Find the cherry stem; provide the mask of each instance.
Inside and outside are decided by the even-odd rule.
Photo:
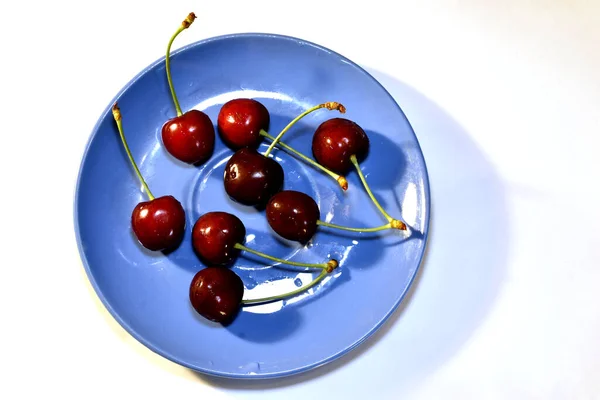
[[[385,218],[387,219],[393,229],[406,230],[407,228],[406,224],[399,220],[392,218],[383,208],[379,203],[373,194],[360,167],[357,159],[355,155],[353,155],[349,158],[355,167],[362,183],[371,200]]]
[[[242,305],[252,305],[261,303],[265,303],[275,301],[294,296],[307,290],[319,283],[323,278],[335,268],[329,269],[323,269],[318,276],[314,279],[307,285],[303,287],[297,289],[283,294],[267,297],[256,299],[252,299],[242,300]]]
[[[392,228],[392,224],[390,223],[378,227],[370,228],[355,228],[337,225],[326,222],[317,219],[317,225],[319,225],[335,229],[350,231],[355,232],[376,232],[381,231]]]
[[[297,262],[286,260],[271,256],[255,250],[249,248],[241,244],[236,243],[234,247],[235,248],[242,251],[245,251],[272,261],[278,262],[289,265],[301,267],[312,268],[324,269],[333,268],[337,267],[337,260],[331,259],[324,263],[320,263],[316,264],[312,263],[305,263]]]
[[[298,116],[294,119],[277,135],[264,154],[265,157],[267,157],[279,141],[284,134],[294,125],[301,119],[305,116],[313,112],[322,108],[326,108],[329,110],[337,110],[341,113],[345,113],[346,109],[342,104],[335,102],[326,102],[313,107],[305,111]]]
[[[196,18],[195,14],[192,12],[185,19],[177,30],[172,36],[169,41],[167,48],[165,61],[166,67],[166,73],[169,86],[170,90],[176,110],[177,116],[181,116],[183,114],[175,92],[172,81],[170,67],[170,51],[172,44],[175,39],[181,32],[189,27],[193,22]]]
[[[324,172],[336,180],[343,190],[348,190],[348,183],[345,177],[337,174],[331,171],[314,160],[310,158],[281,141],[277,142],[277,146],[282,148],[287,151],[288,151],[297,156],[306,162],[310,164]],[[272,141],[276,139],[264,130],[261,129],[260,135]]]
[[[122,118],[120,110],[117,103],[115,103],[112,108],[112,113],[118,129],[121,140],[130,161],[134,169],[150,200],[154,200],[154,196],[150,190],[141,173],[132,155],[127,142],[124,135],[122,125]]]

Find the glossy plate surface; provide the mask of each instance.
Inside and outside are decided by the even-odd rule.
[[[276,135],[290,120],[309,107],[327,101],[339,101],[347,107],[345,117],[361,125],[371,139],[370,153],[361,166],[377,197],[392,216],[401,216],[414,230],[410,236],[391,231],[367,234],[320,230],[306,247],[279,239],[269,228],[263,211],[237,204],[228,198],[223,187],[224,165],[232,153],[217,136],[214,156],[202,166],[188,166],[172,158],[162,147],[160,131],[164,122],[175,114],[167,83],[163,58],[144,70],[116,96],[122,112],[125,133],[134,156],[154,195],[171,194],[181,201],[187,215],[186,237],[178,249],[168,254],[150,252],[138,245],[130,226],[131,210],[145,197],[121,145],[109,106],[102,114],[83,157],[75,198],[75,227],[82,259],[89,279],[106,308],[127,331],[152,350],[173,361],[203,373],[234,378],[260,378],[284,376],[314,368],[343,355],[369,337],[396,309],[415,276],[423,256],[429,223],[429,191],[426,167],[417,139],[400,108],[382,86],[353,62],[327,49],[295,38],[261,34],[241,34],[214,38],[193,44],[172,53],[172,77],[183,111],[193,108],[206,112],[215,125],[221,104],[236,97],[252,97],[265,104],[271,115],[270,133]],[[247,229],[246,245],[261,251],[299,261],[320,262],[330,257],[340,260],[340,268],[315,288],[286,301],[244,308],[232,324],[226,327],[202,319],[191,308],[187,294],[192,276],[203,266],[191,250],[191,227],[202,213],[218,210],[232,212],[242,219]],[[355,172],[348,174],[350,188],[345,194],[331,178],[278,149],[273,154],[285,170],[284,188],[302,191],[316,198],[324,221],[355,227],[379,226],[385,222],[365,193]],[[263,261],[250,255],[242,255],[233,267],[246,284],[245,299],[289,291],[309,282],[315,274],[287,268],[267,268]],[[340,116],[336,111],[320,110],[308,116],[286,134],[284,142],[311,156],[311,137],[317,126],[327,119]]]

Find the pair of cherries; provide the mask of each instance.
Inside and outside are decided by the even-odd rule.
[[[311,112],[323,108],[345,112],[343,105],[334,102],[321,104],[306,111],[294,120],[275,138],[266,133],[271,119],[265,106],[253,99],[235,99],[226,103],[220,110],[217,124],[219,135],[228,146],[236,151],[226,165],[224,176],[225,190],[232,199],[246,205],[265,205],[268,222],[275,232],[287,239],[307,243],[320,225],[359,232],[374,231],[393,228],[406,229],[404,224],[390,217],[379,205],[368,187],[357,162],[368,153],[369,141],[363,129],[352,121],[341,118],[333,118],[320,125],[313,136],[312,151],[317,163],[279,141],[284,133],[301,118]],[[192,233],[192,244],[197,254],[209,267],[202,269],[192,279],[189,296],[195,310],[208,319],[219,322],[230,321],[243,304],[259,303],[291,296],[316,284],[337,266],[337,261],[331,260],[321,264],[308,264],[283,260],[249,249],[243,245],[246,231],[242,221],[234,215],[222,212],[210,212],[203,215],[196,221]],[[354,164],[372,200],[388,220],[388,224],[377,228],[348,228],[321,221],[318,206],[310,196],[294,190],[281,191],[284,176],[282,168],[269,154],[275,145],[291,152],[334,178],[343,189],[348,189],[344,175]],[[133,209],[131,221],[134,233],[143,246],[154,251],[175,249],[181,242],[185,231],[185,213],[180,203],[172,196],[153,197],[131,154],[123,134],[120,109],[114,104],[113,113],[126,152],[150,200],[139,204]],[[196,17],[191,12],[169,41],[166,58],[167,78],[177,113],[176,117],[166,122],[162,129],[162,143],[172,156],[184,162],[197,165],[206,162],[214,152],[215,130],[209,117],[198,109],[182,113],[171,80],[169,55],[172,42],[179,33],[188,28]],[[321,274],[307,286],[286,294],[262,299],[243,300],[244,285],[239,277],[229,267],[241,251],[246,251],[274,261],[304,267],[321,269]],[[263,155],[256,150],[263,137],[271,139],[272,143]]]

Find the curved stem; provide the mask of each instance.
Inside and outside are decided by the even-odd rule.
[[[279,295],[278,295],[256,299],[241,300],[243,305],[249,305],[270,302],[280,300],[285,298],[294,296],[305,291],[314,286],[322,280],[330,271],[323,269],[317,277],[307,285],[292,291]]]
[[[114,103],[112,110],[113,116],[116,122],[120,137],[123,145],[130,161],[134,169],[136,174],[144,188],[150,200],[154,200],[154,196],[150,190],[141,173],[132,155],[124,135],[122,125],[122,117],[117,103]]]
[[[239,250],[248,252],[250,253],[272,261],[278,262],[289,265],[301,267],[312,268],[324,269],[333,268],[337,267],[337,261],[331,258],[328,262],[316,264],[312,263],[305,263],[297,262],[286,260],[268,255],[264,253],[251,249],[237,242],[234,247]]]
[[[348,189],[348,183],[345,177],[337,174],[323,166],[314,160],[310,158],[281,141],[277,142],[277,146],[282,148],[287,151],[297,156],[306,162],[310,164],[324,172],[337,181],[344,191]],[[272,136],[265,131],[261,129],[260,135],[272,141],[275,141],[275,137]]]
[[[387,220],[390,221],[393,219],[382,207],[377,200],[373,194],[359,165],[357,159],[355,155],[353,155],[349,158],[355,167],[362,183],[371,200],[378,209]]]
[[[355,232],[375,232],[382,231],[387,229],[391,229],[392,227],[391,223],[386,224],[378,227],[370,228],[357,228],[347,227],[329,223],[317,219],[317,225],[319,225],[335,229],[350,231]]]
[[[387,219],[393,229],[406,230],[407,228],[406,224],[399,220],[392,218],[383,208],[377,200],[373,194],[360,167],[355,155],[351,155],[350,159],[354,166],[367,193],[374,204],[384,217]]]
[[[337,110],[341,113],[345,113],[345,108],[342,104],[335,102],[326,102],[313,107],[305,111],[298,116],[289,123],[275,138],[264,154],[265,157],[267,157],[273,149],[283,135],[296,123],[305,116],[317,110],[322,108],[326,108],[329,110]]]
[[[182,116],[182,111],[177,98],[173,85],[171,76],[170,65],[170,52],[171,46],[176,37],[184,30],[188,28],[192,24],[196,17],[192,11],[186,18],[182,23],[175,33],[173,34],[168,43],[166,54],[165,62],[166,66],[166,73],[169,86],[170,90],[176,110],[178,116]]]

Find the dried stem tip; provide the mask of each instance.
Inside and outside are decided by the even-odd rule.
[[[330,273],[339,266],[338,261],[334,259],[330,259],[327,263],[326,269],[327,273]]]
[[[121,119],[121,115],[120,110],[117,103],[115,102],[112,108],[112,113],[115,120],[116,121],[120,121]]]
[[[344,191],[346,191],[348,188],[348,182],[344,176],[339,176],[337,179],[338,184],[339,184]]]
[[[392,228],[402,230],[406,230],[407,228],[406,224],[400,220],[394,219],[390,222]]]
[[[341,113],[345,113],[346,112],[346,108],[340,103],[334,102],[328,102],[321,105],[329,110],[337,110]]]
[[[182,23],[182,27],[185,29],[187,29],[193,22],[196,18],[195,14],[192,12],[190,13],[189,13],[185,20]]]

